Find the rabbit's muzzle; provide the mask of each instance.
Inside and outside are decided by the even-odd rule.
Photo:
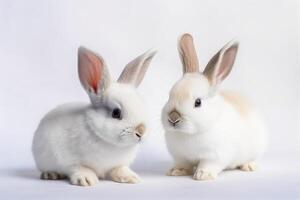
[[[144,124],[140,123],[142,124],[139,124],[139,125],[135,127],[135,133],[137,137],[141,138],[144,134],[146,129]]]
[[[171,125],[175,127],[178,123],[182,121],[181,114],[176,110],[172,110],[168,115],[168,120]]]

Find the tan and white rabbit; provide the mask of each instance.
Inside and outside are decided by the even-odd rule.
[[[68,177],[73,185],[88,186],[96,184],[99,178],[104,178],[108,176],[114,181],[122,183],[137,183],[139,179],[138,175],[131,171],[129,167],[136,155],[138,145],[145,133],[146,129],[146,119],[145,106],[135,87],[140,84],[155,53],[154,51],[149,51],[130,62],[125,68],[119,78],[116,82],[111,79],[109,72],[102,57],[85,48],[81,47],[78,51],[78,67],[79,77],[82,85],[87,92],[90,98],[91,104],[79,103],[71,103],[62,105],[51,111],[42,119],[35,133],[33,141],[32,150],[37,167],[41,172],[41,179],[56,179]]]
[[[251,171],[255,169],[255,165],[254,161],[264,152],[267,144],[267,140],[265,128],[262,118],[254,108],[250,106],[246,99],[238,94],[231,92],[219,91],[219,84],[225,79],[232,69],[238,49],[238,42],[230,42],[223,47],[209,62],[203,72],[199,72],[199,67],[198,60],[194,46],[192,36],[186,33],[180,38],[178,47],[183,66],[183,76],[173,87],[170,92],[168,101],[165,105],[162,112],[162,121],[165,131],[165,135],[168,149],[174,160],[175,166],[170,170],[168,174],[173,176],[186,175],[193,175],[194,180],[206,180],[215,179],[222,170],[238,168],[247,171]]]

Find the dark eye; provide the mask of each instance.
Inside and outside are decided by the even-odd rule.
[[[122,119],[121,110],[118,108],[114,108],[116,109],[113,109],[112,113],[112,117],[120,120]]]
[[[195,101],[194,107],[195,106],[196,107],[200,107],[201,105],[201,99],[199,98],[198,97]]]

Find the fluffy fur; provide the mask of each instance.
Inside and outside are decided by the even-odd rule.
[[[230,71],[234,61],[238,47],[237,42],[231,42],[226,45],[214,56],[205,69],[202,74],[197,70],[185,69],[190,67],[184,65],[184,75],[173,87],[170,92],[169,99],[162,111],[162,121],[165,131],[165,135],[168,149],[174,160],[175,166],[167,173],[174,176],[185,175],[193,175],[194,180],[206,180],[215,179],[222,170],[238,168],[247,171],[253,171],[256,167],[254,161],[264,153],[267,143],[267,137],[265,127],[261,116],[245,99],[238,94],[231,92],[219,91],[219,83],[226,78]],[[176,124],[170,122],[170,113],[175,110],[180,115],[180,119],[178,119]],[[180,44],[190,38],[189,44],[193,45],[192,38],[189,34],[185,34],[179,42],[179,46],[185,46]],[[201,98],[201,105],[195,108],[195,99]],[[181,48],[180,55],[185,56]],[[197,61],[189,61],[189,63],[197,63]],[[183,60],[189,59],[185,57]]]
[[[82,84],[91,98],[91,104],[79,103],[71,103],[62,105],[51,111],[42,119],[35,133],[33,141],[32,149],[37,168],[41,171],[41,178],[46,179],[58,179],[66,177],[70,179],[71,184],[83,186],[88,186],[96,184],[99,178],[103,178],[108,177],[115,181],[123,183],[137,183],[139,179],[138,175],[131,171],[129,167],[136,155],[138,145],[145,133],[146,121],[146,115],[143,101],[135,89],[141,81],[144,75],[149,63],[156,52],[148,52],[140,56],[127,65],[124,70],[131,70],[132,74],[124,74],[118,79],[126,79],[126,83],[121,81],[115,82],[110,80],[108,71],[102,58],[89,50],[80,47],[79,52],[79,76]],[[112,113],[115,108],[121,110],[121,119],[113,118]]]

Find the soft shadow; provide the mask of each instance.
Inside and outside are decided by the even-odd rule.
[[[165,175],[168,170],[172,167],[172,162],[167,160],[153,160],[149,161],[144,160],[142,161],[138,161],[134,163],[131,167],[136,173],[146,175],[158,176]],[[20,178],[27,179],[40,180],[40,173],[37,169],[33,168],[15,168],[13,169],[1,169],[0,172],[1,176],[17,177]]]
[[[5,176],[12,176],[20,178],[29,179],[33,179],[38,180],[40,177],[40,172],[33,168],[23,168],[21,169],[7,169],[1,170],[1,174],[3,174]]]
[[[139,174],[148,175],[153,175],[158,176],[165,175],[168,170],[172,165],[172,162],[165,160],[154,160],[154,161],[146,163],[144,162],[136,162],[132,165],[132,169]]]

